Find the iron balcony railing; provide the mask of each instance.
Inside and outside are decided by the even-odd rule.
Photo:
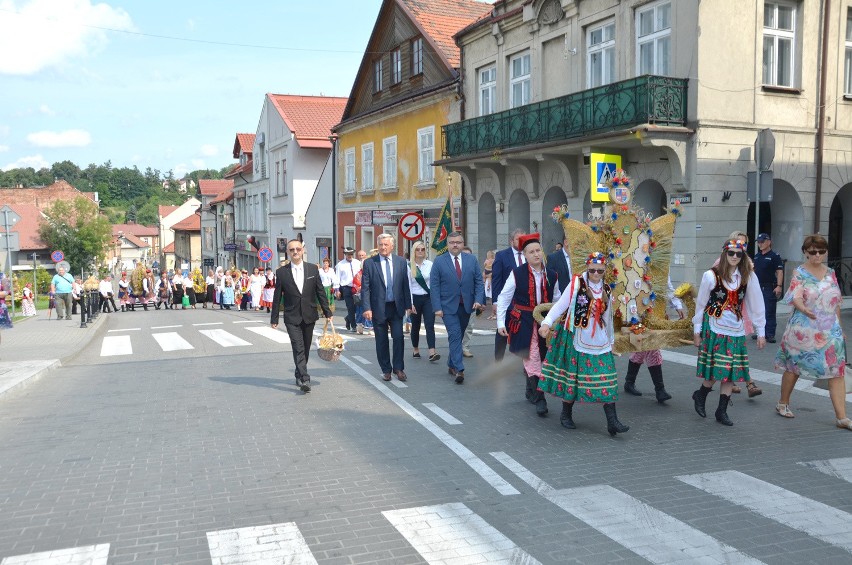
[[[443,126],[443,158],[449,158],[495,152],[508,148],[570,139],[647,123],[670,126],[684,126],[687,118],[687,79],[648,75],[638,77],[575,93]]]
[[[840,258],[828,258],[827,265],[834,270],[843,296],[852,296],[852,257],[844,257]]]

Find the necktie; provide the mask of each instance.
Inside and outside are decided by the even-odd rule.
[[[520,266],[523,262],[522,254],[519,250],[517,253],[517,265],[515,266]]]
[[[386,301],[389,302],[394,301],[393,288],[393,283],[389,258],[385,258],[386,282]]]
[[[457,255],[455,258],[455,268],[457,276],[457,277],[461,282],[462,274],[462,273],[459,261],[459,257]]]

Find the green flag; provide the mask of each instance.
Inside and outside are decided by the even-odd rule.
[[[447,239],[449,235],[453,230],[451,203],[449,196],[442,210],[435,228],[431,246],[439,255],[447,251]]]

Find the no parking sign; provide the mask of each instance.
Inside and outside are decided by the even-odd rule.
[[[267,263],[271,261],[273,256],[273,251],[268,247],[263,247],[258,250],[257,255],[258,259],[263,263]]]

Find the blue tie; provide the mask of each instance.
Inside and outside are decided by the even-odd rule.
[[[394,301],[394,297],[392,288],[393,284],[392,276],[390,266],[390,259],[385,257],[386,283],[386,301],[390,302]]]

